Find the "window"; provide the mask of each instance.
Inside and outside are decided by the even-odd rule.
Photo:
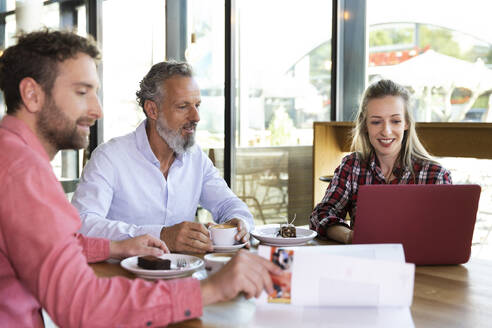
[[[492,54],[492,35],[485,33],[483,26],[476,25],[476,21],[487,17],[481,17],[481,12],[487,12],[492,9],[492,5],[487,2],[472,1],[465,7],[458,1],[434,1],[431,5],[426,1],[415,1],[410,5],[401,1],[376,0],[368,3],[369,39],[369,60],[368,75],[369,81],[381,78],[390,78],[408,87],[412,93],[415,101],[413,109],[414,115],[418,121],[459,122],[486,121],[489,114],[488,101],[492,92]],[[431,15],[425,14],[434,11],[440,14]],[[399,6],[405,6],[404,10]]]
[[[307,218],[312,210],[309,195],[311,194],[313,121],[326,120],[330,117],[331,51],[331,2],[322,0],[298,1],[286,1],[282,0],[262,1],[236,1],[237,9],[235,31],[237,76],[232,77],[237,81],[236,104],[236,176],[233,184],[235,192],[247,202],[253,212],[258,223],[285,222],[287,216],[291,219],[296,215],[296,224],[307,224]]]
[[[258,223],[285,221],[285,217],[297,214],[297,218],[306,219],[311,210],[312,132],[312,122],[316,120],[327,120],[330,116],[331,52],[331,2],[316,0],[306,2],[292,1],[249,1],[235,1],[233,16],[233,46],[235,70],[230,78],[236,82],[235,116],[237,120],[236,125],[235,163],[236,171],[231,180],[234,192],[248,204]],[[224,32],[224,0],[188,1],[188,46],[185,53],[187,61],[192,64],[201,90],[202,102],[196,141],[211,154],[218,168],[223,169],[224,125]],[[289,180],[298,178],[307,182],[306,191],[289,189]]]

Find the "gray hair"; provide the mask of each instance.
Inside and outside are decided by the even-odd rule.
[[[163,82],[175,76],[193,77],[192,67],[187,62],[180,62],[173,60],[162,62],[153,65],[152,67],[145,77],[140,81],[140,90],[136,92],[137,101],[142,108],[143,109],[146,100],[151,100],[157,104],[160,105],[164,95],[161,86]]]

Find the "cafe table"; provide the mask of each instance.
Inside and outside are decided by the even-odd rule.
[[[411,308],[411,313],[415,326],[428,328],[437,327],[492,327],[492,261],[476,259],[472,259],[468,263],[461,265],[433,266],[416,266],[413,302]],[[232,327],[247,327],[249,322],[253,321],[258,312],[255,309],[255,303],[240,297],[234,301],[205,306],[202,318],[193,319],[171,325],[168,327],[213,327],[217,326]],[[132,279],[136,276],[120,267],[119,263],[103,262],[90,265],[98,277],[124,276]],[[333,244],[333,243],[316,239],[310,242],[310,246]],[[319,327],[324,326],[321,321]],[[325,320],[330,320],[328,315]]]

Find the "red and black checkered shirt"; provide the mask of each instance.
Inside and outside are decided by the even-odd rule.
[[[339,224],[349,227],[345,220],[348,211],[350,218],[350,228],[353,228],[355,220],[356,205],[359,186],[369,184],[452,184],[450,172],[438,164],[431,162],[414,159],[412,162],[414,175],[408,168],[395,167],[393,170],[394,179],[387,183],[375,155],[372,155],[368,161],[363,161],[359,153],[353,153],[344,157],[340,165],[335,171],[332,179],[321,202],[316,206],[311,215],[310,220],[310,228],[316,231],[321,236],[326,236],[326,228],[333,225]]]

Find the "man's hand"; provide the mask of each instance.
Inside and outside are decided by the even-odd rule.
[[[172,252],[197,253],[204,253],[208,251],[213,251],[212,242],[209,235],[209,232],[205,226],[199,223],[185,221],[170,227],[166,227],[161,230],[161,238],[167,245]]]
[[[245,224],[242,220],[235,218],[231,219],[223,224],[229,224],[233,225],[237,227],[238,232],[235,237],[236,241],[240,243],[244,243],[249,241],[250,239],[250,235],[247,229]]]
[[[202,301],[203,305],[206,305],[218,302],[231,300],[242,292],[245,294],[246,298],[259,297],[264,289],[269,293],[273,292],[273,286],[269,272],[279,276],[282,272],[279,267],[267,260],[245,250],[240,250],[220,271],[205,280],[201,281]]]
[[[150,255],[159,256],[165,253],[169,253],[169,250],[164,242],[150,235],[146,234],[134,238],[118,241],[110,241],[110,258],[121,259],[132,256],[141,255]]]

